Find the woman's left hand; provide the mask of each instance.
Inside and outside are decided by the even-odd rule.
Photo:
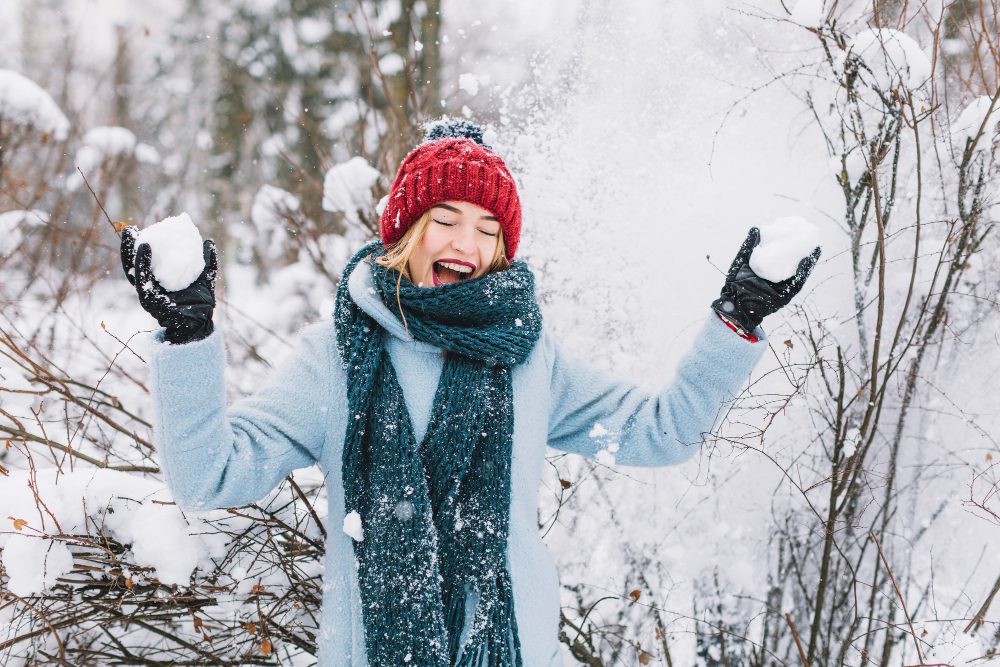
[[[788,304],[801,289],[821,255],[821,247],[817,247],[799,262],[796,272],[791,278],[775,283],[761,278],[749,267],[749,261],[754,249],[760,242],[760,230],[753,226],[730,268],[720,297],[712,303],[713,309],[742,328],[746,333],[752,333],[762,322],[764,318]]]

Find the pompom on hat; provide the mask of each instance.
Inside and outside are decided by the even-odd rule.
[[[393,183],[380,219],[381,239],[387,246],[397,242],[417,219],[434,204],[444,201],[461,201],[475,204],[490,211],[499,221],[503,233],[507,259],[513,259],[518,245],[521,228],[521,207],[514,180],[502,159],[483,143],[483,132],[479,127],[464,120],[440,122],[430,127],[424,142],[409,153],[403,161]]]

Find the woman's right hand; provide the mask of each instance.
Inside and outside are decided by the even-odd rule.
[[[130,283],[136,287],[140,305],[166,329],[164,340],[175,345],[200,340],[209,336],[214,330],[212,318],[215,302],[214,289],[218,265],[217,252],[214,242],[208,238],[203,244],[205,268],[195,281],[185,288],[174,292],[168,292],[156,280],[151,269],[152,248],[145,242],[136,247],[135,242],[138,231],[135,226],[126,226],[121,233],[121,259],[123,268]]]

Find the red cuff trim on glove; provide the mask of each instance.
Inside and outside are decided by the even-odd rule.
[[[758,338],[752,334],[748,333],[720,313],[717,313],[720,319],[733,331],[742,338],[750,342],[754,343],[758,342]]]

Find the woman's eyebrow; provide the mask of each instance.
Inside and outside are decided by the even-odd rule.
[[[461,210],[448,204],[440,203],[433,206],[432,208],[441,208],[455,213],[462,214]],[[485,215],[480,217],[481,220],[494,221],[498,221],[497,217],[490,215]]]

